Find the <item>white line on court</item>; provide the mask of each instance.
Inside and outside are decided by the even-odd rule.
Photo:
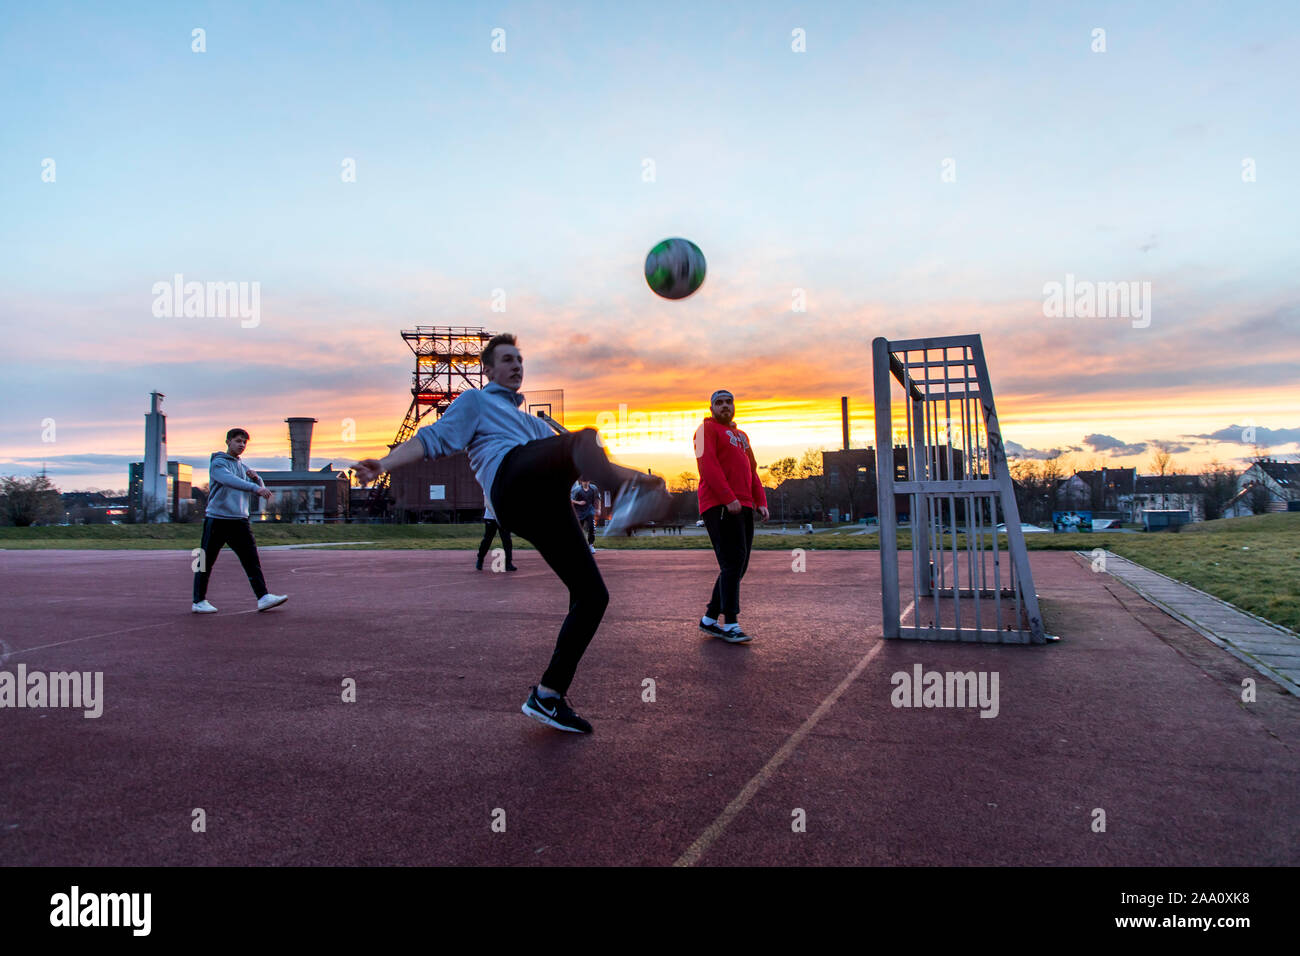
[[[745,808],[755,795],[774,774],[844,692],[883,648],[885,643],[882,636],[880,643],[867,652],[835,689],[822,701],[810,716],[786,741],[782,746],[749,781],[736,797],[675,862],[673,866],[686,867],[694,865],[720,836],[734,818]],[[900,614],[900,621],[914,609],[914,601]]]
[[[161,621],[152,624],[123,629],[49,644],[11,650],[6,657],[10,658],[23,654],[39,650],[48,649],[141,630],[168,625],[176,625],[176,621]],[[258,613],[256,608],[241,612],[228,612],[225,616],[229,616],[253,613]]]

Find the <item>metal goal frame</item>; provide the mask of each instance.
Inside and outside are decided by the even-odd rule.
[[[1043,644],[1053,640],[1044,631],[980,335],[969,335],[872,341],[883,630],[885,638],[992,643]],[[897,533],[896,495],[908,495],[913,605],[900,616],[900,573]],[[895,384],[902,389],[902,410],[895,445]],[[1005,553],[999,539],[999,515],[1006,530]]]

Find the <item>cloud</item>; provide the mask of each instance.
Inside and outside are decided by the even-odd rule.
[[[119,472],[122,484],[126,483],[130,463],[141,460],[141,456],[105,454],[71,454],[58,456],[23,458],[8,458],[0,460],[0,474],[38,474],[43,470],[52,478],[67,476],[82,476],[88,474],[101,474],[114,471]]]
[[[1094,433],[1084,437],[1083,442],[1095,452],[1108,452],[1114,456],[1123,456],[1138,455],[1144,453],[1148,447],[1146,443],[1127,443],[1111,436],[1099,433]]]
[[[95,473],[101,474],[112,471],[119,471],[123,485],[127,480],[130,463],[142,461],[144,455],[131,455],[92,453],[38,457],[19,457],[0,459],[0,473],[6,474],[17,473],[38,473],[43,470],[52,477],[73,475],[80,476]],[[178,461],[196,468],[207,468],[208,460],[199,461],[171,455],[168,461]]]
[[[1006,440],[1003,444],[1008,457],[1016,458],[1050,460],[1058,457],[1064,453],[1064,449],[1058,448],[1047,450],[1027,448],[1014,441]]]
[[[1226,443],[1232,443],[1251,446],[1256,445],[1268,447],[1290,443],[1300,443],[1300,428],[1288,428],[1272,429],[1262,426],[1254,427],[1253,440],[1247,440],[1248,434],[1247,430],[1250,426],[1233,424],[1211,433],[1195,434],[1187,437],[1199,438]]]

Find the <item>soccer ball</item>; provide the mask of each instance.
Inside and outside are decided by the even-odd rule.
[[[705,258],[698,246],[688,240],[677,238],[671,238],[658,243],[648,253],[645,264],[645,277],[652,291],[662,297],[670,299],[682,299],[694,293],[704,281],[706,270]]]

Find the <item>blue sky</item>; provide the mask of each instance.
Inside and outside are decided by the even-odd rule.
[[[1065,447],[1096,431],[1130,442],[1212,432],[1248,418],[1275,428],[1300,428],[1296,214],[1300,201],[1298,9],[1292,4],[1009,5],[665,4],[650,5],[177,4],[7,6],[0,15],[0,242],[0,320],[9,343],[0,393],[0,472],[29,470],[36,457],[138,454],[149,390],[167,391],[175,455],[203,461],[219,421],[273,424],[292,414],[346,414],[390,434],[404,411],[409,362],[396,330],[419,323],[515,327],[532,347],[531,384],[564,386],[576,410],[689,405],[702,370],[748,389],[756,402],[802,401],[836,443],[839,394],[850,393],[865,414],[871,337],[983,331],[1003,402],[1024,405],[1024,446]],[[1155,303],[1152,328],[1044,319],[1041,287],[1069,273],[1098,281],[1151,281]],[[255,331],[219,319],[159,320],[150,313],[152,283],[179,273],[196,280],[260,282],[264,317]],[[687,302],[654,301],[638,274],[647,248],[671,234],[692,237],[709,256],[710,280]],[[112,472],[67,472],[68,482],[118,486]],[[39,421],[60,421],[59,448],[41,447]],[[808,312],[791,315],[791,289],[806,289]],[[488,310],[493,289],[506,290],[506,316]],[[771,458],[792,445],[772,422]],[[191,52],[192,29],[206,30],[206,53]],[[56,182],[41,182],[42,159],[56,161]],[[806,31],[806,53],[791,51],[793,29]],[[1095,27],[1106,29],[1106,52],[1091,51]],[[493,29],[505,29],[506,52],[491,51]],[[1241,181],[1244,158],[1256,162],[1257,182]],[[356,160],[356,183],[339,178],[346,158]],[[940,179],[946,158],[955,160],[955,182]],[[642,181],[643,160],[654,160],[655,182]]]

